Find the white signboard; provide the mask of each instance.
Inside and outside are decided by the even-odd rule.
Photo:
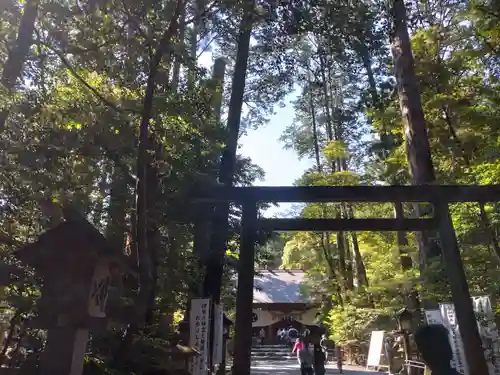
[[[193,357],[190,363],[190,373],[193,375],[205,375],[208,370],[208,350],[210,319],[210,299],[194,299],[191,301],[190,320],[190,346],[196,348],[200,353],[200,355]]]
[[[212,365],[219,365],[222,361],[223,337],[223,304],[220,305],[214,305],[214,330],[213,341],[214,339],[213,348],[213,354]]]
[[[378,367],[380,364],[381,355],[383,346],[384,339],[384,335],[385,331],[372,331],[371,336],[368,356],[367,361],[367,367]]]
[[[463,344],[460,333],[459,328],[458,322],[456,317],[454,304],[449,303],[444,304],[440,304],[440,308],[442,320],[442,324],[448,329],[449,335],[449,339],[452,350],[453,356],[451,363],[452,368],[461,374],[467,375],[468,371]]]
[[[472,298],[474,310],[476,314],[478,322],[478,329],[483,343],[483,347],[485,351],[485,357],[488,365],[489,375],[500,375],[500,347],[498,331],[496,326],[495,319],[492,309],[490,299],[487,295],[482,297],[474,297]]]

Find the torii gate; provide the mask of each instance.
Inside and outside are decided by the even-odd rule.
[[[233,375],[249,375],[251,363],[252,300],[253,296],[254,260],[256,234],[258,230],[275,231],[422,231],[434,230],[439,233],[445,267],[450,282],[453,301],[464,344],[465,352],[471,375],[487,375],[487,367],[477,326],[467,282],[449,210],[447,204],[459,202],[478,202],[483,203],[500,201],[500,185],[476,186],[455,185],[451,186],[421,185],[423,186],[346,186],[276,187],[217,187],[197,195],[197,201],[217,204],[217,202],[232,202],[243,206],[242,218],[235,330],[235,347]],[[257,202],[276,202],[315,203],[352,202],[395,203],[399,202],[430,203],[434,205],[434,217],[425,219],[400,217],[392,219],[385,218],[357,219],[310,219],[298,218],[292,219],[258,218]]]

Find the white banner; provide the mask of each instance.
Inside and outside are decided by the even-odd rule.
[[[368,356],[367,361],[367,367],[378,367],[380,364],[381,355],[384,341],[384,335],[385,331],[372,331],[371,336]]]
[[[468,375],[468,371],[463,344],[460,333],[459,328],[458,322],[456,318],[455,309],[454,305],[450,303],[440,304],[440,308],[442,320],[442,324],[448,329],[449,335],[449,339],[453,354],[453,358],[451,362],[451,366],[458,372],[464,375]]]
[[[476,317],[478,321],[478,329],[482,339],[486,359],[489,371],[489,375],[500,375],[500,352],[499,337],[494,315],[491,305],[490,298],[486,295],[481,297],[474,297],[472,298],[474,310],[476,313]]]
[[[200,353],[200,355],[193,357],[190,363],[190,373],[193,375],[206,375],[208,370],[208,345],[210,334],[209,330],[210,324],[210,299],[191,299],[190,322],[190,346],[196,348]]]
[[[213,314],[214,312],[214,330],[213,341],[214,339],[213,348],[212,366],[218,365],[222,362],[223,336],[223,305],[221,304],[219,305],[215,304]]]
[[[500,375],[500,341],[490,300],[488,296],[472,297],[473,308],[476,314],[478,329],[480,335],[485,349],[485,357],[488,365],[489,375]],[[458,324],[456,317],[454,305],[450,303],[440,304],[440,311],[434,310],[425,311],[426,319],[428,324],[442,324],[449,330],[449,338],[453,353],[452,367],[458,372],[465,375],[469,375],[465,354]]]

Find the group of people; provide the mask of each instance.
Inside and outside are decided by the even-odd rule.
[[[342,366],[342,355],[340,347],[336,347],[327,337],[324,333],[319,341],[310,338],[308,334],[303,337],[298,337],[292,350],[292,353],[297,353],[297,357],[300,367],[301,375],[323,375],[327,372],[325,366],[328,359],[328,349],[336,349],[337,365],[340,373],[343,373]]]
[[[293,345],[299,336],[299,332],[294,328],[290,326],[288,329],[282,328],[284,329],[278,329],[276,333],[279,342],[286,344],[290,346],[294,346]]]
[[[431,371],[433,375],[459,375],[457,371],[451,367],[452,351],[448,338],[448,331],[443,325],[426,325],[421,327],[415,332],[414,337],[415,343],[423,361]],[[292,352],[297,353],[297,357],[300,367],[301,375],[325,375],[326,371],[325,366],[327,362],[329,350],[335,350],[339,372],[342,373],[342,352],[340,347],[336,347],[334,343],[327,339],[326,335],[322,335],[321,340],[316,340],[314,336],[307,335],[303,337],[297,337]]]

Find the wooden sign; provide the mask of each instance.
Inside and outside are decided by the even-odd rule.
[[[223,347],[223,304],[218,305],[214,303],[214,312],[213,310],[214,318],[213,353],[212,365],[217,365],[221,363],[223,359],[223,351],[222,353]]]
[[[190,322],[190,346],[196,349],[201,355],[192,358],[190,362],[190,373],[193,375],[205,375],[208,370],[208,355],[209,349],[208,345],[210,334],[209,335],[210,321],[210,299],[191,299]]]

